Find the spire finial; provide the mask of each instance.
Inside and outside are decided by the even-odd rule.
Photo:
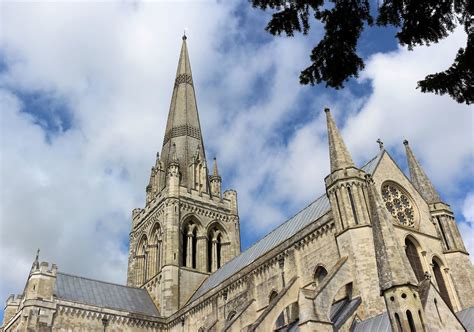
[[[384,144],[383,142],[379,137],[376,142],[378,143],[380,151],[381,150],[385,149],[384,148]]]
[[[404,139],[403,144],[406,146],[410,145],[409,144],[408,140]]]
[[[182,38],[183,41],[187,40],[187,38],[186,34],[187,28],[184,28],[184,30]]]

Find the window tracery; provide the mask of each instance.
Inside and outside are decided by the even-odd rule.
[[[389,183],[383,184],[382,189],[382,197],[384,201],[385,205],[387,209],[395,220],[401,225],[411,227],[415,227],[415,212],[414,205],[412,201],[408,196],[399,186],[394,183]]]

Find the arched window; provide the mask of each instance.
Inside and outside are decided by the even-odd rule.
[[[403,332],[403,329],[401,323],[400,318],[397,312],[396,314],[395,312],[394,317],[395,315],[395,319],[397,323],[398,331]]]
[[[416,332],[416,329],[412,314],[410,310],[408,310],[406,311],[407,319],[409,324],[410,330],[410,332]]]
[[[197,265],[197,224],[191,220],[184,224],[182,231],[182,265],[191,268],[195,269]]]
[[[439,290],[441,296],[448,306],[452,309],[452,305],[449,296],[446,283],[440,265],[435,258],[432,262],[433,270],[433,271]]]
[[[223,254],[222,250],[224,239],[225,232],[223,228],[218,224],[214,224],[209,230],[208,235],[208,271],[211,272],[215,271],[223,265]]]
[[[322,266],[318,266],[315,271],[314,276],[314,282],[316,287],[318,287],[327,275],[328,273],[326,269]]]
[[[136,285],[143,285],[147,280],[147,267],[148,245],[148,240],[146,236],[147,235],[143,235],[138,244],[136,251]]]
[[[149,279],[153,277],[160,271],[161,267],[162,235],[160,224],[156,224],[152,229],[150,236],[149,251],[147,257],[148,277]]]
[[[235,311],[231,311],[228,316],[227,319],[227,321],[231,321],[236,315],[236,312]]]
[[[269,296],[269,303],[275,298],[277,297],[278,293],[274,290],[272,290]]]
[[[424,278],[424,273],[420,258],[419,259],[418,251],[415,245],[411,240],[407,238],[405,241],[405,249],[407,257],[413,270],[418,281],[422,281]]]
[[[274,325],[274,331],[294,331],[294,329],[297,325],[299,321],[299,307],[297,301],[288,306],[281,312],[276,321]]]

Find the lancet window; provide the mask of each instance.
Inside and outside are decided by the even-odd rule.
[[[422,264],[416,246],[411,240],[407,238],[405,241],[405,251],[408,259],[413,270],[418,281],[422,281],[424,278],[424,272]]]
[[[440,294],[443,299],[450,308],[452,308],[452,305],[450,300],[446,282],[442,271],[441,264],[435,259],[433,259],[432,263],[433,271]]]
[[[223,245],[225,233],[222,227],[217,224],[210,228],[208,235],[208,271],[213,272],[222,266],[223,262]]]
[[[147,267],[148,259],[148,240],[146,235],[143,235],[138,244],[136,251],[136,278],[135,280],[137,285],[142,285],[146,282],[147,278],[147,274],[148,266]]]
[[[191,268],[195,269],[197,266],[197,224],[192,220],[186,223],[185,222],[182,232],[182,265]]]
[[[160,225],[156,224],[152,229],[150,234],[150,238],[147,259],[147,279],[149,279],[156,275],[161,269],[162,244],[162,233]]]
[[[314,278],[314,282],[316,287],[318,287],[327,275],[328,274],[326,269],[322,266],[318,266],[315,271]]]

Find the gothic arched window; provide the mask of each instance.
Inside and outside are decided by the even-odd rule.
[[[197,224],[192,221],[189,221],[184,225],[182,233],[182,265],[191,268],[195,269],[197,266]]]
[[[422,281],[424,278],[424,272],[420,258],[418,254],[418,251],[415,244],[409,239],[407,238],[405,241],[405,251],[410,264],[413,270],[418,281]]]
[[[269,303],[275,298],[276,298],[278,294],[277,291],[273,290],[272,290],[269,296]]]
[[[152,229],[150,236],[149,251],[147,256],[148,278],[152,278],[154,276],[160,271],[161,267],[162,238],[162,234],[160,225],[156,224]]]
[[[439,291],[441,296],[448,306],[452,309],[452,305],[450,300],[446,282],[441,268],[441,264],[438,263],[436,259],[433,259],[432,263],[433,268],[433,272],[438,286]]]
[[[414,227],[415,225],[415,213],[414,204],[412,200],[406,192],[398,185],[392,182],[389,182],[382,185],[382,197],[384,201],[386,207],[392,216],[397,222],[399,224],[403,226]]]
[[[209,229],[208,236],[208,272],[214,272],[223,265],[224,258],[223,255],[223,248],[224,236],[225,234],[223,228],[219,224],[215,224]]]
[[[281,312],[276,321],[274,325],[274,331],[295,331],[297,327],[299,320],[299,309],[298,302],[294,302],[289,305]]]
[[[148,244],[148,240],[146,236],[147,235],[143,235],[138,244],[136,251],[136,269],[135,267],[136,275],[136,285],[143,285],[147,280],[147,266]]]
[[[328,273],[326,269],[322,266],[318,266],[315,271],[314,276],[314,282],[316,287],[318,287],[327,275]]]

